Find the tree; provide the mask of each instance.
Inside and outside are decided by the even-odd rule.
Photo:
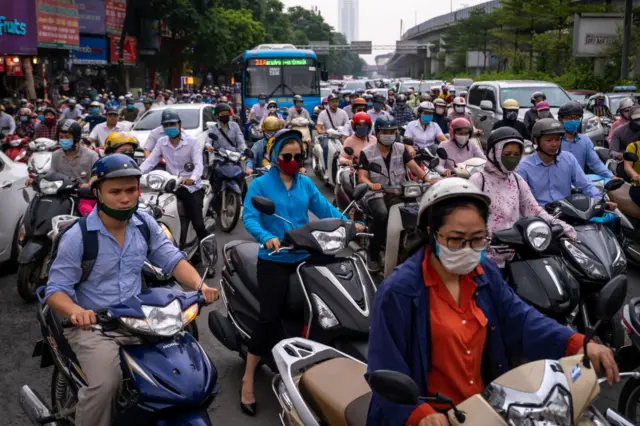
[[[264,20],[261,20],[265,28],[265,43],[288,43],[303,44],[300,40],[300,32],[294,32],[289,15],[285,12],[283,3],[278,0],[265,0]]]
[[[330,25],[325,22],[324,19],[320,13],[299,6],[295,6],[288,9],[289,18],[294,32],[300,31],[306,35],[307,40],[312,41],[331,41],[333,29]]]

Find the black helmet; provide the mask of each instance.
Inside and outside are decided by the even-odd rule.
[[[162,111],[161,120],[161,124],[180,123],[181,119],[179,115],[175,109],[171,108],[168,108]]]
[[[558,118],[575,115],[583,116],[583,108],[578,102],[574,101],[570,101],[561,106],[558,111]]]
[[[266,94],[263,93],[259,95],[258,98],[260,100],[266,100],[267,98]]]
[[[373,96],[373,102],[375,103],[379,103],[384,105],[386,101],[385,97],[381,94],[377,94]]]
[[[67,119],[61,121],[58,125],[58,139],[60,132],[71,133],[73,137],[74,143],[79,143],[82,133],[82,129],[80,125],[75,120]]]
[[[340,97],[336,94],[334,93],[330,93],[327,98],[328,102],[329,102],[333,100],[338,100],[339,98]]]
[[[300,95],[296,95],[293,97],[293,101],[295,105],[295,102],[304,102],[304,100],[302,96]]]
[[[105,156],[96,161],[92,167],[90,182],[92,189],[103,180],[126,177],[140,177],[142,173],[134,159],[126,155],[117,153]]]
[[[519,141],[523,146],[524,142],[524,138],[516,129],[506,126],[508,127],[502,127],[492,131],[487,140],[487,155],[499,142],[511,139],[515,141],[513,142]]]
[[[376,133],[382,130],[396,130],[399,128],[395,119],[386,118],[384,117],[379,117],[375,122],[375,131]]]
[[[543,93],[545,92],[537,91],[533,93],[531,97],[531,103],[535,105],[535,104],[540,101],[535,100],[538,98],[542,98],[543,101],[546,100],[546,95]]]
[[[230,106],[226,103],[218,103],[215,108],[215,113],[216,115],[220,115],[221,113],[226,112],[230,113],[232,111],[231,110]]]
[[[131,98],[127,98],[126,103],[126,105],[132,105],[134,104],[134,100]]]
[[[538,138],[542,136],[549,135],[564,135],[565,131],[563,126],[558,120],[551,118],[545,118],[537,121],[533,127],[532,132],[532,138]]]
[[[405,94],[401,94],[396,97],[396,102],[402,102],[406,103],[407,101],[407,96]]]

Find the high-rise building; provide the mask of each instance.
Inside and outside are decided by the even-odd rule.
[[[345,36],[348,42],[357,41],[359,36],[358,29],[358,23],[359,7],[358,0],[338,0],[338,31]]]

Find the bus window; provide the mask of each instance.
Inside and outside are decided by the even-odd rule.
[[[274,96],[282,96],[281,78],[282,79],[280,66],[271,67],[269,66],[262,66],[260,67],[247,67],[246,71],[245,88],[245,96],[251,98],[257,98],[260,94],[264,94]]]
[[[283,66],[284,90],[285,95],[290,96],[294,95],[309,96],[318,96],[320,91],[318,79],[318,74],[315,67],[303,66]]]

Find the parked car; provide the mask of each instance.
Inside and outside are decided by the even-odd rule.
[[[25,182],[29,176],[26,164],[12,161],[2,152],[0,152],[0,200],[3,200],[0,204],[0,263],[7,261],[11,261],[16,260],[19,252],[18,235],[22,218],[30,200],[34,196],[32,188],[25,188]]]
[[[481,138],[482,145],[486,147],[486,142],[495,123],[503,118],[502,103],[507,99],[516,99],[520,105],[519,120],[523,120],[527,110],[531,108],[531,95],[538,90],[544,92],[551,109],[553,116],[557,118],[558,108],[573,99],[560,87],[555,83],[539,81],[519,80],[510,81],[490,81],[476,82],[471,86],[467,99],[467,104],[475,126],[485,132]],[[606,136],[599,119],[586,110],[583,117],[582,132],[589,136],[595,145],[604,146]]]

